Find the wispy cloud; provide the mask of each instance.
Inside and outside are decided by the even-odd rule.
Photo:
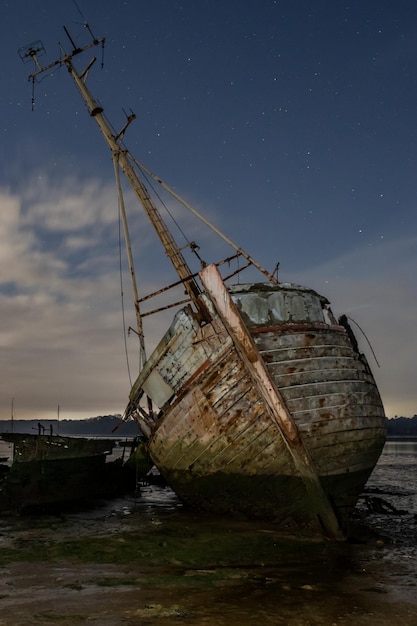
[[[106,184],[97,179],[63,178],[36,175],[20,189],[0,188],[0,259],[2,266],[0,282],[0,362],[2,374],[0,382],[0,415],[4,420],[9,418],[11,397],[15,399],[14,405],[17,417],[42,419],[55,416],[58,403],[63,417],[86,417],[106,413],[123,412],[130,388],[123,333],[129,325],[135,325],[128,271],[124,277],[123,285],[126,320],[123,327],[121,296],[122,285],[119,270],[119,242],[118,201],[114,180]],[[125,202],[132,215],[132,233],[143,251],[138,259],[139,272],[146,280],[141,294],[152,292],[161,286],[161,277],[167,266],[165,257],[143,226],[145,219],[131,193],[127,190]],[[146,319],[145,326],[149,334],[149,351],[167,328],[172,313]],[[127,339],[132,377],[137,373],[138,349],[136,334]]]
[[[12,193],[6,189],[0,190],[0,226],[2,234],[0,249],[2,272],[0,283],[0,308],[2,322],[0,336],[0,357],[2,374],[0,389],[2,417],[7,419],[11,397],[15,397],[15,407],[20,417],[48,417],[61,405],[64,415],[86,416],[123,410],[129,387],[124,356],[116,236],[111,244],[107,238],[100,242],[100,237],[110,224],[117,234],[117,214],[114,191],[105,186],[89,181],[83,186],[79,181],[63,181],[62,186],[49,185],[37,179],[21,193]]]
[[[0,258],[2,269],[0,284],[0,362],[2,374],[0,381],[0,406],[2,419],[9,418],[11,397],[15,397],[15,409],[17,417],[41,419],[55,416],[58,403],[63,417],[83,417],[123,411],[129,390],[122,322],[118,249],[118,224],[117,201],[113,181],[63,179],[59,181],[36,177],[22,190],[0,189]],[[417,292],[413,269],[417,260],[417,238],[409,237],[363,246],[321,265],[281,278],[310,286],[330,298],[335,314],[346,313],[363,328],[374,349],[381,367],[377,367],[364,338],[356,331],[377,378],[388,415],[412,415],[417,409],[413,404],[415,379]],[[162,318],[149,318],[146,323],[151,337],[151,347],[166,329],[171,313]],[[141,231],[142,217],[132,226],[148,254],[153,254],[152,243]],[[135,325],[127,276],[125,302],[127,313],[126,326]],[[128,341],[133,376],[137,366],[137,338],[133,335]],[[154,288],[153,277],[147,276],[146,293]],[[155,274],[159,273],[159,265],[152,265]],[[201,232],[194,228],[201,240]]]

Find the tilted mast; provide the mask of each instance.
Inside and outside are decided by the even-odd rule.
[[[204,304],[199,298],[201,291],[180,249],[172,236],[161,215],[151,198],[145,186],[140,179],[134,167],[129,159],[129,153],[123,146],[123,134],[130,122],[134,119],[133,115],[128,118],[127,123],[120,133],[116,135],[104,115],[102,106],[95,100],[86,84],[88,72],[96,60],[95,56],[82,73],[78,73],[73,63],[73,57],[91,48],[104,43],[105,39],[95,39],[89,44],[81,48],[77,48],[65,28],[65,31],[74,47],[73,51],[47,66],[41,67],[38,59],[39,45],[29,46],[21,49],[25,58],[32,58],[35,63],[37,70],[28,77],[34,83],[38,75],[58,65],[64,64],[70,73],[87,107],[90,114],[96,121],[104,138],[111,149],[114,163],[119,165],[125,175],[160,239],[167,255],[171,261],[189,297],[196,307],[202,318],[208,321],[209,315]],[[125,233],[128,231],[124,211],[122,217],[124,224]],[[131,271],[134,282],[134,271],[132,262]],[[130,258],[129,244],[128,248],[129,262]]]

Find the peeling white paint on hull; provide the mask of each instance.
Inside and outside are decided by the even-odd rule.
[[[350,336],[351,332],[334,320],[324,298],[312,291],[297,286],[262,284],[236,286],[223,293],[216,268],[205,269],[206,302],[212,314],[212,322],[200,327],[188,307],[182,310],[142,371],[132,390],[128,413],[136,416],[149,431],[149,451],[155,464],[181,499],[188,505],[211,511],[239,513],[249,517],[270,518],[286,525],[295,523],[300,527],[312,527],[334,536],[344,525],[382,451],[385,439],[385,417],[382,403],[368,363]],[[145,423],[135,410],[144,392],[151,393],[150,380],[163,379],[163,394],[156,393],[153,398],[161,410],[154,424]]]

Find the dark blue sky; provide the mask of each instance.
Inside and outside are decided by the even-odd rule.
[[[335,313],[346,312],[364,328],[382,367],[372,363],[389,416],[417,412],[415,388],[417,295],[415,273],[417,252],[416,109],[416,2],[299,0],[209,0],[43,1],[1,1],[4,30],[1,41],[2,85],[0,96],[0,222],[2,231],[0,299],[2,380],[0,390],[1,417],[7,418],[12,396],[21,417],[51,413],[59,403],[65,416],[86,416],[123,410],[129,386],[125,372],[118,277],[116,195],[110,154],[63,67],[35,85],[35,111],[31,111],[31,86],[26,77],[34,69],[20,60],[17,48],[41,39],[47,53],[40,59],[45,65],[60,57],[58,42],[69,52],[71,48],[62,28],[65,24],[78,46],[90,41],[82,19],[86,19],[97,37],[106,37],[103,70],[96,63],[88,82],[116,129],[124,124],[123,108],[138,115],[125,140],[131,151],[270,270],[280,261],[280,279],[310,285],[331,299]],[[150,286],[158,283],[155,249],[141,221],[134,228],[142,247],[139,275]],[[153,321],[149,332],[156,337],[166,323]],[[92,55],[88,54],[78,61],[83,68]]]

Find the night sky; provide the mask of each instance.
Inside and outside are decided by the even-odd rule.
[[[335,315],[346,313],[364,330],[377,359],[377,364],[364,336],[353,327],[374,371],[388,416],[417,414],[416,362],[417,154],[417,6],[415,1],[263,0],[47,0],[2,0],[0,135],[0,419],[9,419],[12,399],[16,418],[54,418],[59,404],[62,418],[78,418],[123,412],[130,388],[125,352],[119,267],[119,231],[116,187],[110,153],[64,66],[46,74],[35,86],[33,112],[31,83],[27,79],[34,66],[19,59],[18,48],[41,39],[46,52],[39,60],[44,66],[60,58],[60,43],[67,53],[71,50],[63,25],[79,47],[91,41],[85,19],[96,37],[106,37],[103,68],[100,48],[77,58],[77,67],[83,70],[94,53],[99,57],[87,81],[115,128],[120,130],[131,110],[138,116],[125,134],[130,151],[271,271],[280,262],[279,279],[312,287],[330,299]],[[143,217],[134,212],[132,221],[138,278],[143,294],[175,280]],[[187,217],[185,221],[208,263],[217,250],[213,241]],[[170,322],[166,315],[148,322],[148,353]],[[127,274],[123,279],[126,326],[135,325]],[[126,338],[132,377],[137,375],[137,337]],[[128,209],[136,210],[128,192]]]

